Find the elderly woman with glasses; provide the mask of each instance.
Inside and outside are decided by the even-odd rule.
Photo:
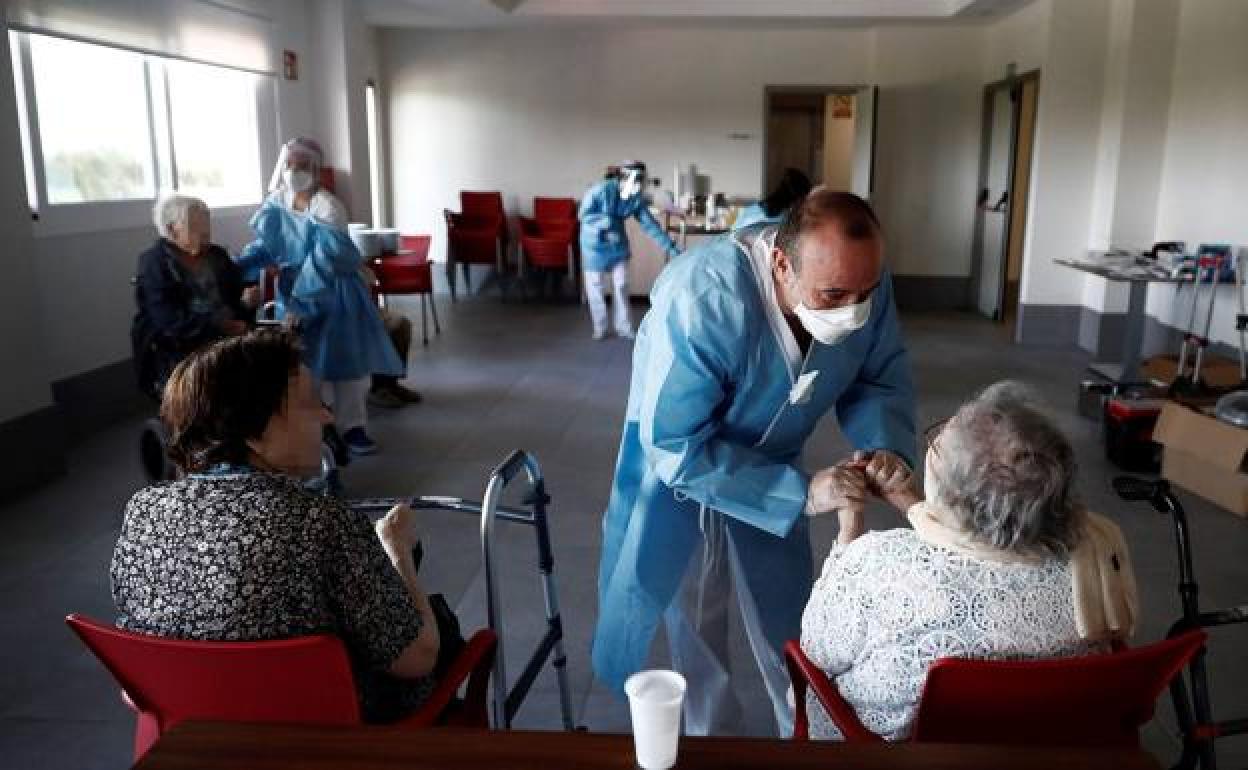
[[[1076,465],[1071,445],[1023,387],[1006,381],[990,387],[929,431],[922,497],[905,477],[878,478],[853,463],[841,469],[841,534],[827,559],[804,613],[801,645],[807,656],[828,674],[865,726],[889,740],[906,739],[929,664],[943,657],[1013,660],[1065,657],[1107,650],[1110,641],[1130,635],[1136,612],[1135,582],[1120,530],[1104,517],[1086,511],[1076,495]],[[862,507],[871,492],[905,511],[912,527],[862,534]],[[839,740],[841,735],[812,696],[808,702],[812,736]]]

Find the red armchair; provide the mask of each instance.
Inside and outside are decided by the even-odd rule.
[[[910,740],[918,742],[1083,746],[1138,746],[1138,729],[1152,718],[1156,700],[1170,682],[1205,644],[1206,633],[1197,630],[1147,646],[1106,654],[1063,659],[1016,662],[945,658],[932,663],[922,692]],[[789,641],[784,649],[795,698],[794,740],[808,740],[806,691],[809,687],[848,742],[879,742],[884,739],[867,729],[822,670],[806,657],[797,641]]]
[[[447,273],[452,300],[456,301],[456,281],[453,266],[460,264],[466,284],[471,291],[470,264],[494,265],[497,271],[501,294],[505,297],[504,281],[510,245],[510,236],[501,194],[497,192],[482,192],[462,191],[460,195],[462,212],[445,211],[448,230],[448,250]]]
[[[522,217],[520,221],[521,227],[521,251],[523,270],[526,274],[530,268],[561,277],[565,274],[577,282],[575,250],[576,226],[574,221],[570,223],[565,221],[544,221],[534,218]]]
[[[293,723],[321,725],[359,725],[361,718],[352,670],[345,647],[339,638],[325,634],[278,640],[251,642],[210,642],[173,639],[125,631],[72,613],[65,621],[121,685],[123,701],[136,713],[135,759],[141,758],[163,733],[184,720]],[[488,681],[497,647],[497,637],[492,631],[482,630],[473,635],[420,710],[397,723],[404,727],[421,728],[442,724],[488,728],[486,700]],[[455,696],[466,681],[467,689],[462,703]]]
[[[377,290],[380,303],[384,307],[388,295],[420,294],[422,325],[422,338],[424,346],[428,344],[427,325],[427,304],[431,311],[436,333],[441,334],[433,292],[431,264],[428,259],[431,237],[427,235],[402,235],[400,239],[400,249],[397,254],[383,256],[373,261],[373,268],[378,281]]]

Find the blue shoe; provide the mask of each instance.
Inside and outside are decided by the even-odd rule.
[[[362,456],[375,454],[378,450],[378,446],[366,433],[363,427],[356,427],[347,431],[343,436],[344,443],[346,443],[350,453],[354,456]]]

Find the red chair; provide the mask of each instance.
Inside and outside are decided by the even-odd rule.
[[[558,277],[565,273],[576,282],[578,277],[576,270],[575,250],[576,226],[575,221],[551,220],[544,221],[534,218],[520,217],[522,270],[527,273],[530,268],[555,273]]]
[[[123,699],[136,714],[135,760],[144,755],[164,732],[186,719],[240,722],[276,722],[321,725],[357,725],[362,722],[348,653],[340,639],[326,634],[259,642],[209,642],[172,639],[126,631],[71,613],[65,621],[121,685]],[[487,687],[498,639],[489,629],[476,632],[421,709],[398,724],[418,728],[442,724],[488,728]],[[468,682],[463,703],[457,702],[456,695],[464,681]]]
[[[577,222],[577,203],[575,199],[569,198],[558,198],[534,197],[534,219],[542,222],[555,221],[562,221]]]
[[[494,265],[499,277],[500,292],[505,299],[505,285],[503,281],[506,265],[506,253],[507,241],[499,236],[499,224],[493,219],[477,219],[465,214],[444,210],[448,235],[447,264],[447,275],[452,301],[456,301],[456,280],[454,268],[457,264],[461,266],[465,282],[471,292],[470,264]],[[505,221],[502,226],[505,232]]]
[[[428,345],[426,304],[431,307],[436,333],[441,334],[433,295],[432,272],[428,259],[431,237],[427,235],[402,235],[400,239],[400,253],[381,257],[373,261],[373,268],[377,278],[377,291],[381,306],[385,307],[387,295],[420,294],[421,305],[423,345]]]
[[[1205,645],[1206,633],[1197,630],[1147,646],[1101,655],[1026,662],[941,659],[931,665],[920,698],[910,740],[918,742],[1083,746],[1138,746],[1138,729],[1152,718],[1157,698],[1194,655]],[[848,742],[879,742],[884,739],[865,728],[829,678],[803,654],[797,641],[789,641],[784,648],[796,705],[794,740],[809,739],[805,695],[808,685]]]

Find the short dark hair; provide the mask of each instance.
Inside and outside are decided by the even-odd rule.
[[[821,186],[812,190],[788,210],[777,233],[775,246],[783,252],[795,269],[800,269],[799,257],[796,246],[801,236],[830,222],[836,222],[840,225],[842,234],[850,240],[860,241],[879,237],[881,232],[880,223],[869,203],[854,193],[833,190]]]
[[[302,359],[301,350],[296,338],[287,331],[268,329],[224,339],[191,354],[175,368],[164,390],[160,414],[170,434],[169,455],[183,473],[203,470],[219,463],[245,463],[249,457],[248,440],[259,438],[273,416],[283,409],[292,377],[296,375]]]
[[[803,199],[812,189],[812,184],[808,176],[799,169],[789,167],[785,169],[775,189],[770,192],[761,204],[767,217],[776,217],[785,212],[797,202]]]

